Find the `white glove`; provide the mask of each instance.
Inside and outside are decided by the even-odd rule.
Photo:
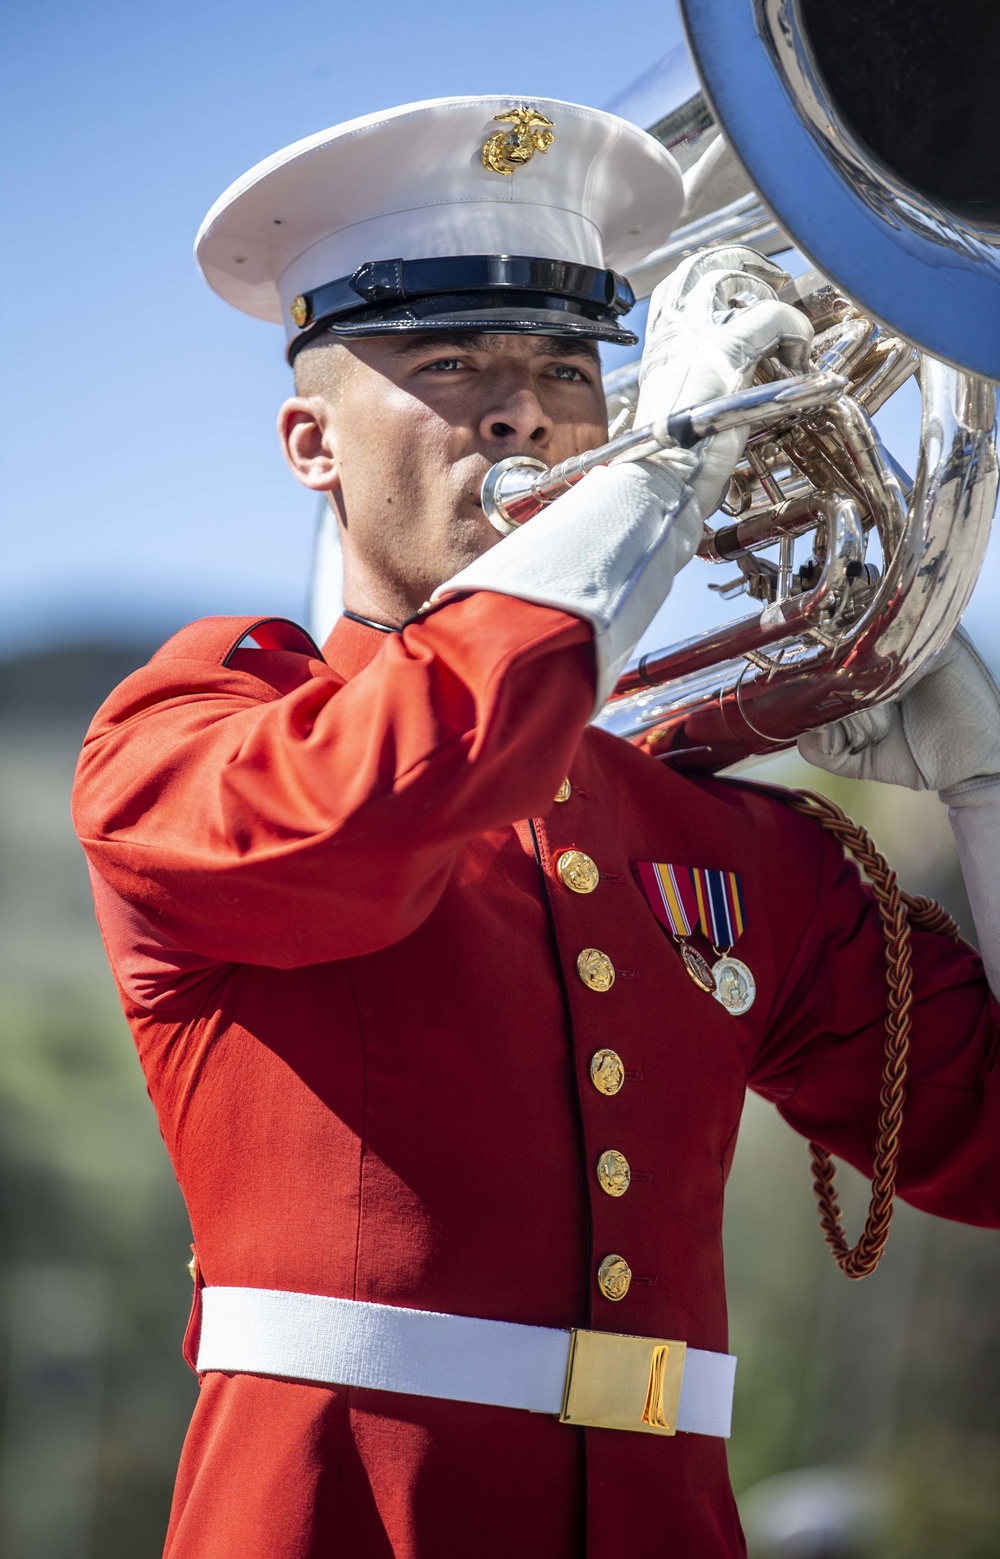
[[[564,495],[433,592],[432,603],[458,591],[489,590],[557,608],[589,621],[594,628],[597,675],[595,714],[599,712],[638,641],[668,593],[676,573],[693,555],[702,536],[701,513],[689,489],[669,471],[631,464],[596,468]]]
[[[775,289],[787,276],[778,266],[745,246],[728,246],[702,251],[686,260],[655,289],[651,297],[634,424],[638,428],[687,407],[748,387],[760,357],[775,355],[796,373],[807,370],[814,328],[802,312],[777,300]],[[746,441],[746,430],[732,430],[704,439],[692,450],[669,449],[651,458],[677,473],[693,491],[705,520],[717,509]],[[740,294],[756,297],[759,302],[744,307],[735,301]]]
[[[876,707],[798,737],[798,748],[803,757],[820,768],[853,778],[877,780],[917,790],[934,789],[952,807],[960,807],[978,788],[1000,785],[1000,691],[963,631],[959,629],[918,681],[898,701]]]
[[[880,706],[798,737],[798,750],[809,762],[837,774],[895,784],[918,790],[936,789],[947,804],[989,984],[1000,998],[1000,691],[965,634],[959,629],[922,678],[895,703]]]

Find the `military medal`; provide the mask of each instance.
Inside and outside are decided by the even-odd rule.
[[[730,955],[733,946],[745,929],[745,912],[740,875],[732,871],[639,861],[637,868],[641,885],[656,918],[669,933],[679,950],[686,971],[699,988],[715,997],[726,1010],[738,1016],[748,1011],[754,1000],[757,986],[748,965]],[[698,931],[711,945],[717,958],[713,967],[693,945],[690,939]]]
[[[732,957],[728,953],[719,957],[712,970],[714,981],[713,995],[728,1011],[738,1016],[748,1011],[756,996],[755,980],[748,966],[740,960]]]
[[[714,971],[702,954],[685,940],[680,943],[681,956],[686,970],[690,977],[700,989],[716,995],[716,977]]]

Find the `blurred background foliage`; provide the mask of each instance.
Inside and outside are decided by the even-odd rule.
[[[154,1559],[160,1552],[176,1458],[197,1386],[178,1353],[190,1297],[187,1222],[106,967],[92,914],[85,866],[68,819],[68,792],[76,753],[90,715],[107,691],[149,652],[138,645],[80,647],[0,662],[0,1213],[0,1362],[3,1396],[0,1466],[0,1553],[12,1559]],[[879,1476],[890,1503],[881,1535],[851,1551],[881,1559],[993,1559],[1000,1550],[1000,1243],[994,1233],[944,1223],[899,1205],[887,1254],[876,1276],[857,1285],[843,1279],[822,1243],[811,1195],[806,1147],[767,1106],[751,1097],[730,1182],[726,1234],[733,1349],[741,1359],[731,1463],[738,1494],[795,1468],[854,1467]],[[754,777],[825,790],[872,831],[910,889],[936,895],[971,929],[945,812],[935,797],[829,779],[789,755],[755,766]],[[863,1216],[867,1188],[853,1171],[839,1171],[851,1229]],[[756,1554],[805,1551],[757,1545]]]
[[[68,797],[75,759],[90,716],[109,689],[148,654],[147,649],[86,647],[0,663],[0,1326],[3,1407],[0,1449],[0,1553],[9,1559],[145,1559],[160,1554],[178,1449],[197,1385],[177,1353],[190,1297],[187,1222],[96,932],[85,863],[69,822]]]
[[[877,1273],[860,1283],[845,1280],[822,1241],[812,1197],[807,1147],[769,1107],[750,1094],[727,1195],[726,1242],[732,1349],[740,1359],[730,1463],[738,1495],[782,1470],[821,1466],[854,1466],[881,1477],[887,1517],[879,1536],[857,1548],[753,1548],[750,1553],[867,1554],[883,1559],[987,1559],[1000,1553],[1000,1465],[1000,1242],[994,1232],[944,1222],[897,1202],[889,1245]],[[754,766],[752,777],[824,792],[869,830],[909,891],[926,893],[945,904],[972,940],[974,932],[945,809],[934,794],[837,779],[788,754]],[[837,1167],[849,1234],[856,1238],[867,1207],[869,1184],[847,1166]]]

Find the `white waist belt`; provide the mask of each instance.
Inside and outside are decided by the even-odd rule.
[[[197,1370],[258,1374],[558,1414],[567,1422],[666,1434],[679,1431],[729,1437],[736,1357],[687,1347],[683,1343],[597,1332],[559,1330],[302,1293],[239,1287],[204,1288]]]

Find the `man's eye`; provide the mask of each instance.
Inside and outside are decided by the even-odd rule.
[[[459,369],[462,365],[462,361],[456,357],[438,359],[426,366],[433,372],[451,373]]]
[[[563,363],[554,365],[554,375],[558,378],[569,381],[576,381],[587,382],[586,377],[579,369],[569,364]]]

